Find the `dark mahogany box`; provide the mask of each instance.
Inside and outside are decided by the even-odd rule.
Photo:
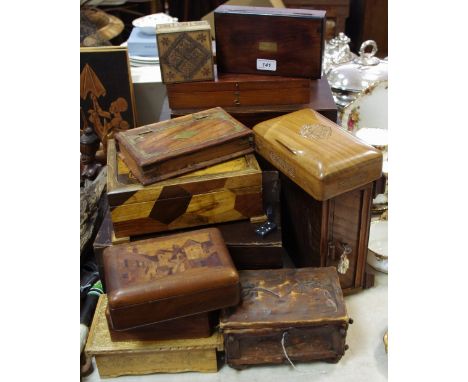
[[[216,59],[219,72],[230,73],[263,74],[317,79],[321,77],[321,66],[324,43],[325,11],[321,11],[302,9],[284,9],[260,7],[237,6],[221,5],[214,12],[216,39]]]

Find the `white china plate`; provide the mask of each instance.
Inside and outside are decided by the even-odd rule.
[[[129,60],[131,64],[136,63],[140,65],[138,66],[144,65],[148,65],[159,64],[159,57],[141,56],[133,56],[129,55]],[[127,42],[123,42],[125,43],[120,44],[120,46],[127,47]]]
[[[129,60],[132,61],[151,64],[158,63],[159,63],[159,58],[157,57],[139,56],[129,56]]]
[[[113,6],[125,4],[126,0],[92,0],[87,2],[85,1],[87,0],[80,0],[80,5],[82,5],[86,2],[87,7],[88,6],[107,6],[111,5]]]
[[[386,220],[371,221],[368,249],[369,249],[368,254],[367,261],[370,266],[375,269],[384,273],[388,273],[388,221]]]
[[[358,95],[354,101],[344,108],[341,114],[341,124],[344,129],[351,132],[356,135],[357,131],[363,128],[370,129],[381,129],[388,130],[388,80],[376,82]],[[368,134],[366,135],[375,137],[379,136],[382,137],[382,134]],[[372,142],[366,141],[367,144],[376,145]]]
[[[156,35],[156,25],[161,24],[173,23],[178,21],[178,19],[170,16],[164,13],[157,13],[155,14],[147,15],[136,19],[132,21],[133,26],[141,29],[143,33],[151,35]]]

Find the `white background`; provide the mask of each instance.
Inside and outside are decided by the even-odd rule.
[[[467,277],[468,261],[467,161],[466,76],[466,2],[459,1],[431,2],[421,0],[405,1],[389,1],[390,129],[390,237],[389,328],[390,334],[389,381],[466,381],[467,347]],[[79,23],[78,4],[70,1],[24,2],[9,1],[2,4],[0,28],[2,37],[1,126],[1,245],[2,267],[1,277],[2,381],[71,381],[79,379],[78,329],[79,231],[79,213],[78,164],[79,158],[78,109],[79,61],[78,38]]]

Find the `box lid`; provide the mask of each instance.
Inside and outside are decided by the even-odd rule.
[[[301,9],[285,8],[259,7],[248,6],[226,5],[221,5],[215,9],[214,14],[226,13],[233,14],[250,15],[248,14],[257,15],[280,16],[307,18],[315,18],[324,19],[325,17],[326,11],[320,10]]]
[[[153,301],[189,296],[204,291],[219,289],[238,284],[238,274],[233,264],[220,232],[215,228],[209,228],[130,243],[122,244],[106,248],[103,254],[109,305],[112,310],[131,306],[147,304]],[[154,312],[155,317],[162,312]],[[200,313],[206,311],[201,307]],[[219,308],[214,307],[210,311]],[[180,316],[185,315],[181,311]],[[159,321],[155,318],[154,323]]]
[[[205,81],[169,84],[166,85],[169,93],[190,92],[204,92],[227,91],[258,90],[275,89],[304,88],[310,89],[310,80],[303,78],[276,76],[274,77],[265,75],[255,74],[218,73],[216,65],[215,67],[215,77],[214,81]]]
[[[239,271],[242,292],[242,303],[235,308],[223,310],[220,319],[220,327],[222,331],[241,329],[258,329],[309,326],[348,322],[348,317],[337,272],[335,267],[326,267],[324,268],[310,268]]]
[[[326,200],[369,183],[377,179],[381,176],[383,158],[381,152],[373,147],[363,142],[333,122],[311,109],[304,109],[259,123],[254,127],[256,151],[317,200]]]
[[[262,172],[254,155],[250,154],[199,170],[174,178],[144,186],[132,174],[117,152],[114,140],[108,140],[107,161],[108,166],[107,181],[107,194],[110,207],[158,200],[162,201],[181,197],[186,198],[190,195],[206,194],[224,188],[232,189],[241,188],[256,184],[260,185]],[[246,176],[252,177],[252,184],[247,180]]]
[[[211,30],[211,25],[206,21],[202,20],[200,21],[196,21],[180,22],[161,24],[156,25],[156,34],[172,33],[179,32],[197,31],[202,30]]]
[[[238,121],[233,118],[221,108],[218,107],[189,115],[133,129],[116,134],[116,139],[120,145],[124,146],[138,166],[143,167],[187,154],[202,150],[207,147],[215,146],[225,142],[251,135],[252,131]]]
[[[98,302],[85,349],[86,354],[91,355],[105,355],[127,353],[143,353],[165,351],[188,351],[198,349],[212,349],[223,350],[223,342],[222,335],[217,331],[211,336],[207,338],[193,339],[157,340],[142,340],[112,341],[105,313],[108,304],[107,295],[100,295]]]

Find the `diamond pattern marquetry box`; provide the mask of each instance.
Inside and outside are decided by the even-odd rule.
[[[189,22],[174,23],[158,25],[156,29],[161,73],[163,83],[171,83],[190,82],[208,80],[214,80],[214,72],[212,46],[210,28],[208,21],[193,21]]]

